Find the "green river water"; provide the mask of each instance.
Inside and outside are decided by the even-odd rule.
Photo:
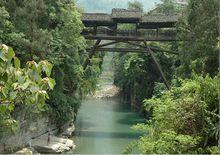
[[[89,99],[85,101],[82,105],[81,109],[79,112],[76,123],[76,135],[73,139],[75,142],[77,147],[74,153],[81,154],[120,154],[124,150],[126,146],[142,134],[131,129],[132,125],[143,121],[143,119],[137,114],[131,111],[131,109],[125,105],[121,104],[120,98],[112,98],[110,99]],[[133,153],[137,153],[136,151]]]
[[[85,100],[79,110],[75,124],[76,128],[75,135],[72,139],[73,139],[76,145],[76,150],[73,151],[73,153],[78,154],[121,154],[128,144],[132,142],[138,138],[142,133],[132,130],[131,127],[132,125],[143,122],[143,118],[136,113],[132,111],[130,107],[122,101],[120,97],[100,99],[90,97]],[[111,61],[112,55],[109,55],[104,58],[103,72],[100,78],[99,87],[101,87],[101,90],[112,85],[113,83],[113,73],[111,65]],[[132,153],[138,153],[135,149]]]

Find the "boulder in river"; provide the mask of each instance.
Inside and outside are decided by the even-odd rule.
[[[29,155],[35,154],[35,155],[39,154],[34,148],[30,147],[31,148],[24,148],[14,153],[16,154]]]
[[[73,123],[68,123],[64,125],[61,129],[62,131],[61,136],[66,137],[71,137],[74,131],[75,131],[75,127]]]
[[[32,141],[32,145],[36,150],[37,152],[42,153],[52,153],[52,154],[65,152],[71,150],[71,149],[75,149],[75,145],[73,141],[69,139],[65,138],[61,138],[54,136],[50,136],[48,140],[48,136],[42,136],[38,138],[37,138]]]

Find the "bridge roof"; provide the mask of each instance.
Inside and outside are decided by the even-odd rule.
[[[178,21],[179,17],[178,15],[167,15],[161,14],[157,14],[155,15],[146,15],[142,16],[140,23],[168,23],[166,22],[171,23],[176,23]]]
[[[128,21],[131,20],[140,20],[142,16],[142,12],[136,10],[132,10],[122,9],[114,8],[116,9],[112,9],[112,18],[115,19],[123,19]]]
[[[112,20],[111,15],[103,13],[84,13],[82,16],[82,20],[85,21],[104,21],[111,22]]]
[[[113,19],[112,19],[111,15],[103,13],[84,13],[82,16],[82,20],[85,26],[95,26],[93,25],[102,26],[107,26],[114,25]]]
[[[160,14],[156,14],[154,15],[146,15],[142,16],[142,17],[139,23],[139,28],[154,28],[161,27],[159,28],[166,27],[174,27],[180,17],[179,15],[168,15]]]
[[[134,10],[118,9],[112,9],[112,14],[100,13],[84,13],[82,16],[82,20],[85,26],[112,26],[116,24],[117,23],[139,23],[139,28],[148,28],[167,27],[173,27],[178,20],[180,16],[178,15],[167,15],[161,14],[147,15],[143,15],[143,13],[139,11]]]

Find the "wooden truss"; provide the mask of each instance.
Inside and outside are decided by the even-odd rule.
[[[160,48],[148,45],[146,40],[142,40],[142,41],[144,45],[138,44],[140,43],[136,43],[129,41],[114,41],[106,43],[101,44],[100,45],[101,41],[99,38],[95,43],[93,47],[87,50],[89,53],[88,57],[83,65],[84,69],[90,64],[90,60],[95,53],[96,52],[123,52],[127,53],[128,52],[143,53],[150,54],[155,65],[164,83],[168,90],[169,88],[170,90],[170,86],[162,70],[160,65],[157,60],[154,54],[154,52],[164,52],[174,54],[178,54],[178,53],[170,51],[164,50]],[[125,43],[131,45],[132,45],[137,48],[118,48],[112,47],[110,48],[105,46],[114,45],[121,42],[121,43]]]

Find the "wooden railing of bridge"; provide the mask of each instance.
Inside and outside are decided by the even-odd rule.
[[[139,41],[145,40],[148,41],[173,41],[177,40],[177,35],[176,31],[172,30],[165,30],[158,33],[157,31],[147,31],[125,30],[116,30],[116,31],[104,29],[98,29],[95,31],[92,29],[84,29],[82,33],[83,36],[87,39],[92,39],[111,40],[118,40]]]

